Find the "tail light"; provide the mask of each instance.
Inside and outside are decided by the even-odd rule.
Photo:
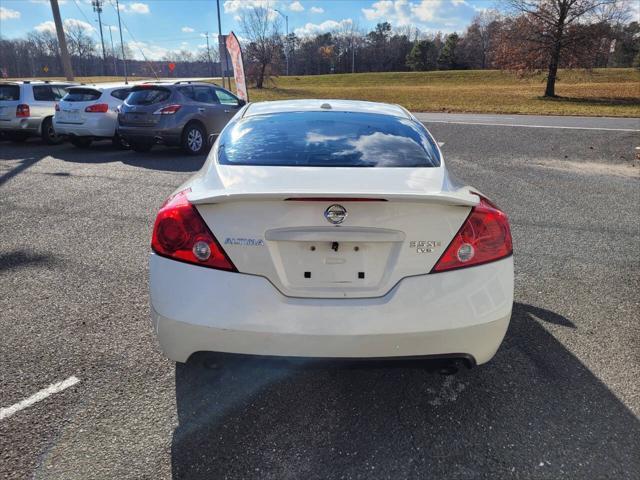
[[[85,112],[92,113],[104,113],[108,112],[109,108],[108,104],[102,103],[98,104],[91,105],[85,108]]]
[[[152,248],[154,252],[161,256],[189,263],[222,270],[237,271],[235,267],[213,235],[196,209],[187,199],[186,190],[178,193],[168,199],[161,208],[155,221],[152,238]]]
[[[60,111],[60,107],[58,103],[56,103],[55,106],[55,111],[58,112]]]
[[[18,104],[16,108],[16,117],[29,117],[30,115],[30,109],[29,105],[23,104]]]
[[[480,203],[474,207],[464,223],[434,267],[432,272],[439,272],[487,263],[512,255],[512,240],[507,215],[486,199],[480,196]]]
[[[152,113],[155,115],[172,115],[179,111],[181,107],[181,105],[173,104],[159,109]]]

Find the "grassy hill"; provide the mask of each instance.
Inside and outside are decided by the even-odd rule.
[[[487,70],[372,73],[279,77],[273,79],[268,87],[260,90],[250,89],[251,101],[297,98],[343,98],[398,103],[413,111],[429,111],[526,114],[613,116],[640,117],[640,72],[633,69],[596,69],[592,71],[578,70],[560,70],[556,91],[560,98],[554,99],[543,99],[545,80],[543,73],[520,78],[511,73]],[[78,81],[91,82],[121,80],[114,77],[79,77]]]
[[[497,71],[450,71],[371,73],[290,77],[281,77],[274,79],[270,87],[261,90],[251,89],[250,94],[252,101],[292,98],[346,98],[398,103],[413,111],[482,112],[491,113],[574,115],[613,116],[640,116],[640,72],[629,69],[597,69],[590,72],[582,70],[560,70],[556,93],[562,98],[554,99],[543,99],[545,77],[541,74],[519,78],[513,74]]]

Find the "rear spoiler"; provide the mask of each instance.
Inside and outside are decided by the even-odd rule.
[[[355,193],[333,192],[267,192],[236,192],[222,191],[218,193],[190,192],[186,195],[188,199],[194,205],[215,204],[239,201],[272,200],[280,200],[284,201],[290,199],[316,201],[331,201],[338,198],[342,201],[357,201],[362,198],[369,201],[378,199],[382,201],[431,203],[447,205],[464,206],[472,207],[478,205],[480,199],[478,195],[466,188],[451,192],[429,193],[383,193],[359,192]]]

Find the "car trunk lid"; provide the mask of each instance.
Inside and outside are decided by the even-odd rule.
[[[153,114],[165,103],[170,100],[171,94],[171,90],[164,87],[152,85],[142,85],[133,88],[130,94],[120,108],[119,123],[124,126],[152,126],[157,124],[161,116]]]
[[[56,121],[60,123],[73,124],[84,124],[88,115],[93,115],[88,113],[84,110],[90,106],[99,103],[106,103],[99,100],[102,98],[103,93],[99,90],[91,88],[81,87],[73,87],[66,90],[69,92],[58,104],[58,110],[56,113]]]
[[[195,181],[189,196],[239,272],[265,276],[286,296],[313,298],[365,298],[385,295],[404,277],[429,273],[478,200],[468,189],[443,192],[444,173],[442,168],[403,169],[397,168],[311,168],[218,166],[217,188],[212,188],[210,177],[206,175]]]

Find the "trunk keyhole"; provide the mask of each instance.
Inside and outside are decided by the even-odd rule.
[[[332,242],[331,249],[335,252],[337,252],[339,248],[339,243],[337,242]]]

